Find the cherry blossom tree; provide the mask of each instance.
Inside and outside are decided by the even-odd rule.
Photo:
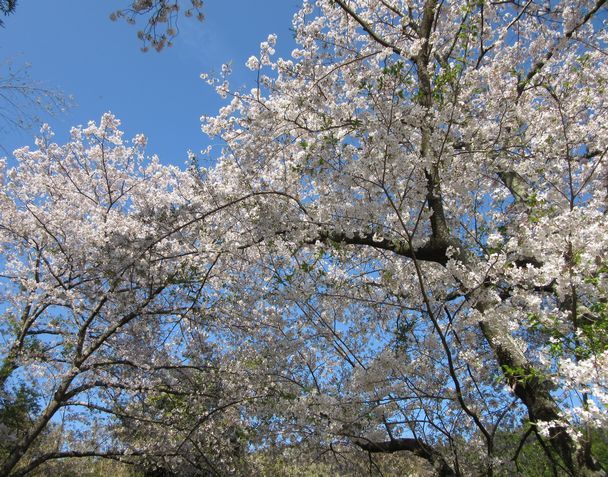
[[[606,475],[592,453],[592,430],[606,427],[608,343],[606,336],[606,199],[607,189],[606,31],[604,1],[522,2],[476,2],[321,0],[305,3],[293,22],[298,47],[289,59],[273,59],[276,37],[272,34],[246,65],[258,75],[257,86],[250,91],[232,91],[227,80],[208,80],[229,102],[216,117],[203,118],[203,131],[221,137],[227,145],[217,165],[209,174],[209,183],[228,198],[245,193],[268,192],[225,217],[232,225],[222,237],[251,268],[238,284],[239,298],[225,309],[226,324],[240,315],[245,332],[234,331],[240,352],[254,354],[286,390],[273,415],[277,441],[340,454],[357,447],[371,454],[409,451],[430,462],[441,475],[517,473],[521,449],[535,439],[555,475]],[[519,444],[505,447],[504,435],[518,433]]]
[[[226,142],[220,157],[207,171],[195,165],[188,171],[144,161],[142,136],[126,144],[112,115],[73,131],[72,140],[63,147],[41,138],[35,150],[17,150],[18,168],[6,171],[0,205],[3,295],[2,335],[8,343],[0,372],[7,401],[18,401],[21,383],[36,382],[39,395],[29,421],[2,450],[1,475],[24,475],[51,458],[105,456],[190,475],[256,475],[265,459],[319,465],[335,475],[381,474],[386,453],[419,463],[441,476],[527,474],[530,448],[553,475],[607,475],[595,451],[594,437],[606,435],[608,395],[607,199],[608,187],[607,33],[605,0],[440,2],[436,0],[305,0],[293,23],[297,46],[289,59],[274,59],[277,37],[271,34],[247,64],[258,80],[251,91],[231,90],[227,68],[220,79],[207,79],[228,102],[217,116],[203,118],[203,131]],[[87,428],[103,428],[97,439],[43,453],[35,444],[61,418],[73,436]]]
[[[23,148],[14,152],[18,165],[12,169],[4,167],[0,217],[0,242],[2,249],[2,336],[6,346],[1,355],[0,379],[4,407],[10,405],[23,387],[33,393],[37,411],[28,413],[28,419],[17,428],[3,427],[1,475],[24,475],[50,459],[69,457],[141,455],[144,448],[127,448],[104,431],[95,438],[94,430],[107,427],[109,417],[126,417],[120,406],[126,395],[155,391],[156,395],[180,395],[173,384],[186,363],[175,337],[188,334],[188,314],[198,309],[196,295],[201,293],[211,269],[198,276],[215,252],[201,249],[204,238],[184,235],[179,220],[204,221],[207,213],[199,207],[194,217],[186,218],[187,196],[192,196],[193,176],[174,167],[161,166],[157,158],[147,160],[144,155],[145,137],[137,136],[130,142],[123,141],[118,120],[106,113],[99,123],[72,129],[70,142],[63,146],[54,143],[49,129],[36,142],[37,149]],[[59,442],[71,442],[43,452],[36,446],[41,436],[58,427],[63,429]],[[174,211],[183,209],[179,219]]]
[[[0,333],[5,344],[0,356],[0,475],[23,476],[56,459],[107,458],[152,469],[164,468],[182,475],[230,475],[241,469],[248,444],[246,427],[256,417],[249,409],[259,401],[273,401],[274,391],[265,367],[255,374],[242,368],[243,362],[231,363],[231,349],[222,345],[226,326],[219,326],[214,310],[235,299],[230,286],[249,269],[232,265],[232,246],[221,239],[231,225],[221,212],[234,209],[267,192],[244,194],[228,198],[211,190],[200,170],[165,166],[144,156],[146,140],[141,134],[125,142],[117,119],[108,112],[98,122],[73,129],[66,145],[55,144],[51,130],[45,126],[34,150],[27,147],[14,151],[17,166],[9,168],[2,162],[3,189],[0,196],[1,298]]]

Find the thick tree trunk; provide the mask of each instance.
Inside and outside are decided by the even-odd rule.
[[[479,323],[481,330],[494,353],[497,361],[514,393],[527,408],[529,420],[533,424],[541,422],[549,422],[561,420],[561,414],[558,406],[551,395],[551,384],[539,371],[534,368],[512,340],[509,332],[500,324],[492,320],[488,320]],[[549,441],[552,447],[561,458],[565,467],[572,476],[606,476],[607,474],[595,460],[589,455],[585,455],[585,446],[573,439],[564,426],[552,425],[549,429]]]

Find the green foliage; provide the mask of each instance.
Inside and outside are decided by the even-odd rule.
[[[5,434],[4,439],[0,439],[0,456],[4,455],[11,447],[11,443],[17,438],[23,434],[31,420],[31,416],[39,412],[39,407],[36,393],[31,389],[22,384],[16,390],[11,393],[3,391],[0,395],[0,418],[1,434]]]
[[[608,429],[593,429],[590,431],[591,443],[591,452],[597,461],[604,469],[608,469]]]
[[[587,318],[583,315],[582,323],[580,326],[588,349],[588,353],[592,355],[596,355],[608,350],[608,303],[604,302],[596,302],[590,308],[590,313]]]
[[[587,359],[600,354],[608,349],[608,302],[596,302],[591,307],[578,306],[576,320],[578,333],[564,332],[559,329],[557,317],[553,319],[554,324],[547,320],[541,320],[539,316],[533,313],[528,315],[529,326],[531,330],[539,332],[550,338],[548,344],[551,355],[556,358],[569,354],[575,355],[580,359]]]
[[[503,363],[502,367],[503,373],[503,378],[510,382],[515,381],[524,384],[529,384],[535,380],[542,378],[542,374],[535,368],[512,367]]]
[[[361,451],[357,451],[333,456],[325,456],[329,459],[321,459],[314,461],[303,461],[295,455],[275,455],[270,452],[260,452],[252,457],[252,476],[259,477],[350,477],[367,476],[400,477],[405,476],[430,477],[436,474],[429,466],[411,453],[377,454],[371,454]]]
[[[500,449],[505,467],[495,473],[496,477],[510,477],[514,475],[519,475],[529,477],[564,477],[568,475],[563,469],[563,463],[547,441],[542,445],[534,432],[530,432],[530,424],[526,423],[522,428],[497,433],[495,440],[496,450]],[[608,434],[605,430],[593,429],[590,434],[592,444],[591,453],[600,465],[607,469],[608,463]]]
[[[459,62],[452,65],[447,63],[435,79],[435,80],[433,93],[436,101],[443,102],[443,97],[447,89],[456,82],[462,71],[463,67]]]
[[[98,458],[80,458],[78,459],[65,459],[49,462],[30,475],[32,477],[131,477],[149,477],[146,473],[135,466],[108,459]]]

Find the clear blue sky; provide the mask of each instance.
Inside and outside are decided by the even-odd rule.
[[[231,80],[233,86],[247,85],[252,88],[256,75],[243,66],[250,55],[259,53],[259,44],[270,32],[278,35],[277,53],[287,57],[294,46],[290,29],[292,17],[299,5],[299,0],[207,0],[204,5],[206,20],[202,23],[182,17],[179,22],[180,33],[173,47],[158,53],[140,51],[141,43],[136,37],[137,26],[132,26],[123,21],[111,22],[108,17],[111,12],[128,5],[129,0],[19,0],[15,14],[5,18],[5,27],[0,30],[0,61],[10,59],[17,63],[31,62],[31,77],[74,97],[76,105],[64,115],[45,118],[54,130],[58,141],[64,141],[71,126],[85,123],[91,119],[98,120],[103,112],[110,111],[120,118],[127,137],[142,132],[149,138],[148,153],[159,155],[163,163],[185,164],[187,150],[199,151],[211,143],[200,130],[200,115],[215,113],[222,104],[213,89],[200,79],[200,73],[219,71],[222,63],[232,61],[234,73]],[[13,131],[0,137],[0,142],[10,151],[19,146],[32,144],[32,135]]]

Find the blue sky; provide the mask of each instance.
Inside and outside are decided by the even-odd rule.
[[[53,127],[58,142],[64,141],[71,126],[98,119],[105,111],[110,111],[120,118],[127,137],[142,132],[148,137],[148,153],[159,155],[163,163],[185,164],[187,149],[198,151],[213,143],[200,131],[200,116],[214,114],[221,105],[221,101],[210,86],[200,79],[200,73],[219,71],[223,63],[232,61],[233,73],[231,80],[233,86],[253,86],[256,75],[243,66],[250,55],[259,53],[259,44],[270,32],[278,35],[277,54],[287,57],[294,46],[290,29],[292,17],[299,5],[299,0],[207,0],[203,9],[207,19],[202,23],[181,17],[179,23],[180,32],[173,47],[160,52],[140,52],[141,43],[136,37],[137,26],[132,26],[123,21],[109,21],[110,12],[128,5],[129,0],[20,0],[15,14],[5,18],[5,27],[0,29],[0,61],[10,60],[16,64],[31,63],[30,75],[33,79],[73,97],[75,105],[66,113],[44,119]],[[32,143],[33,134],[13,130],[0,135],[0,142],[8,150]]]

